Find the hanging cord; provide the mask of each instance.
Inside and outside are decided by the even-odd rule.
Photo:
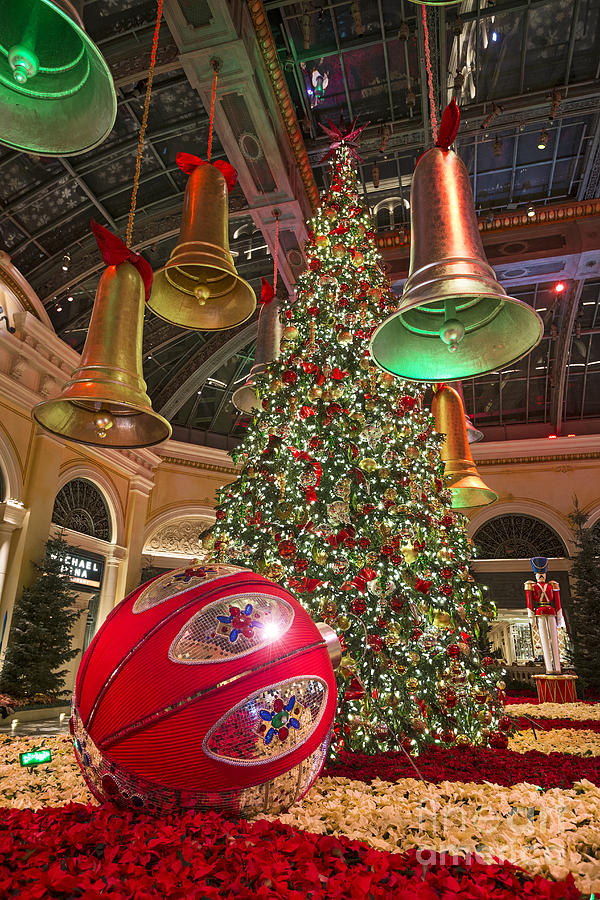
[[[211,62],[213,69],[213,77],[211,97],[208,143],[207,154],[207,162],[210,162],[211,158],[213,132],[214,114],[218,76],[221,65],[220,60],[213,58]]]
[[[127,248],[131,247],[134,220],[136,209],[138,191],[145,136],[147,126],[149,109],[159,33],[162,15],[163,0],[158,0],[156,21],[153,40],[143,113],[139,136],[134,179],[126,235],[126,244]]]
[[[274,260],[273,290],[275,295],[277,290],[278,264],[279,227],[279,223],[280,211],[276,209],[272,211],[276,221],[275,230],[275,237]]]
[[[437,141],[438,133],[435,102],[433,86],[433,80],[429,40],[429,33],[427,23],[427,12],[425,4],[422,4],[422,17],[424,33],[424,44],[428,85],[431,125],[434,143]]]

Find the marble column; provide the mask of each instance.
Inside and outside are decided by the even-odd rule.
[[[140,584],[142,564],[142,554],[144,543],[144,534],[148,511],[149,495],[153,485],[150,480],[142,477],[135,477],[130,481],[125,526],[125,545],[128,551],[126,572],[124,583],[124,597]]]

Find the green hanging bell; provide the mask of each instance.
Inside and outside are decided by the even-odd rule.
[[[85,31],[79,10],[71,0],[0,0],[0,142],[15,149],[42,155],[69,155],[87,152],[102,142],[109,134],[115,121],[117,105],[113,80],[105,60]]]
[[[417,163],[411,185],[411,246],[410,269],[398,310],[379,326],[372,338],[371,353],[380,368],[406,379],[425,382],[452,381],[497,371],[517,361],[539,343],[543,334],[543,321],[531,306],[507,295],[486,259],[481,241],[468,172],[454,151],[436,146],[424,154]]]

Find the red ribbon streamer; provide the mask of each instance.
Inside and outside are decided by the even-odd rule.
[[[460,119],[460,111],[454,97],[444,110],[438,135],[435,146],[447,151],[454,142],[459,129]]]
[[[114,235],[110,231],[91,219],[91,228],[104,262],[108,265],[118,265],[124,262],[130,262],[138,271],[144,283],[146,302],[149,298],[153,280],[153,273],[151,265],[139,254],[129,249],[121,239]]]
[[[176,158],[176,163],[182,172],[189,175],[202,165],[211,165],[221,172],[225,179],[229,192],[231,192],[237,182],[237,172],[234,167],[224,160],[218,160],[213,163],[207,162],[192,154],[182,152],[178,152]]]

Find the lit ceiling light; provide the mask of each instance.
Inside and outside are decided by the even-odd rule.
[[[555,294],[559,294],[565,291],[566,287],[565,283],[560,281],[555,284],[554,288]]]
[[[527,209],[527,217],[533,219],[531,218],[535,218],[536,213],[534,207],[530,205]]]
[[[73,295],[69,295],[67,298],[67,302],[73,302],[74,299]]]
[[[60,313],[62,310],[62,306],[60,304],[56,306],[56,311]]]
[[[538,149],[542,150],[546,149],[547,144],[549,135],[547,130],[543,129],[540,134],[538,141]]]
[[[498,38],[498,34],[497,31],[493,30],[492,33],[491,38],[493,42],[497,42]]]
[[[67,251],[67,253],[65,253],[63,257],[62,268],[63,271],[68,271],[71,259],[70,260],[70,255]]]

